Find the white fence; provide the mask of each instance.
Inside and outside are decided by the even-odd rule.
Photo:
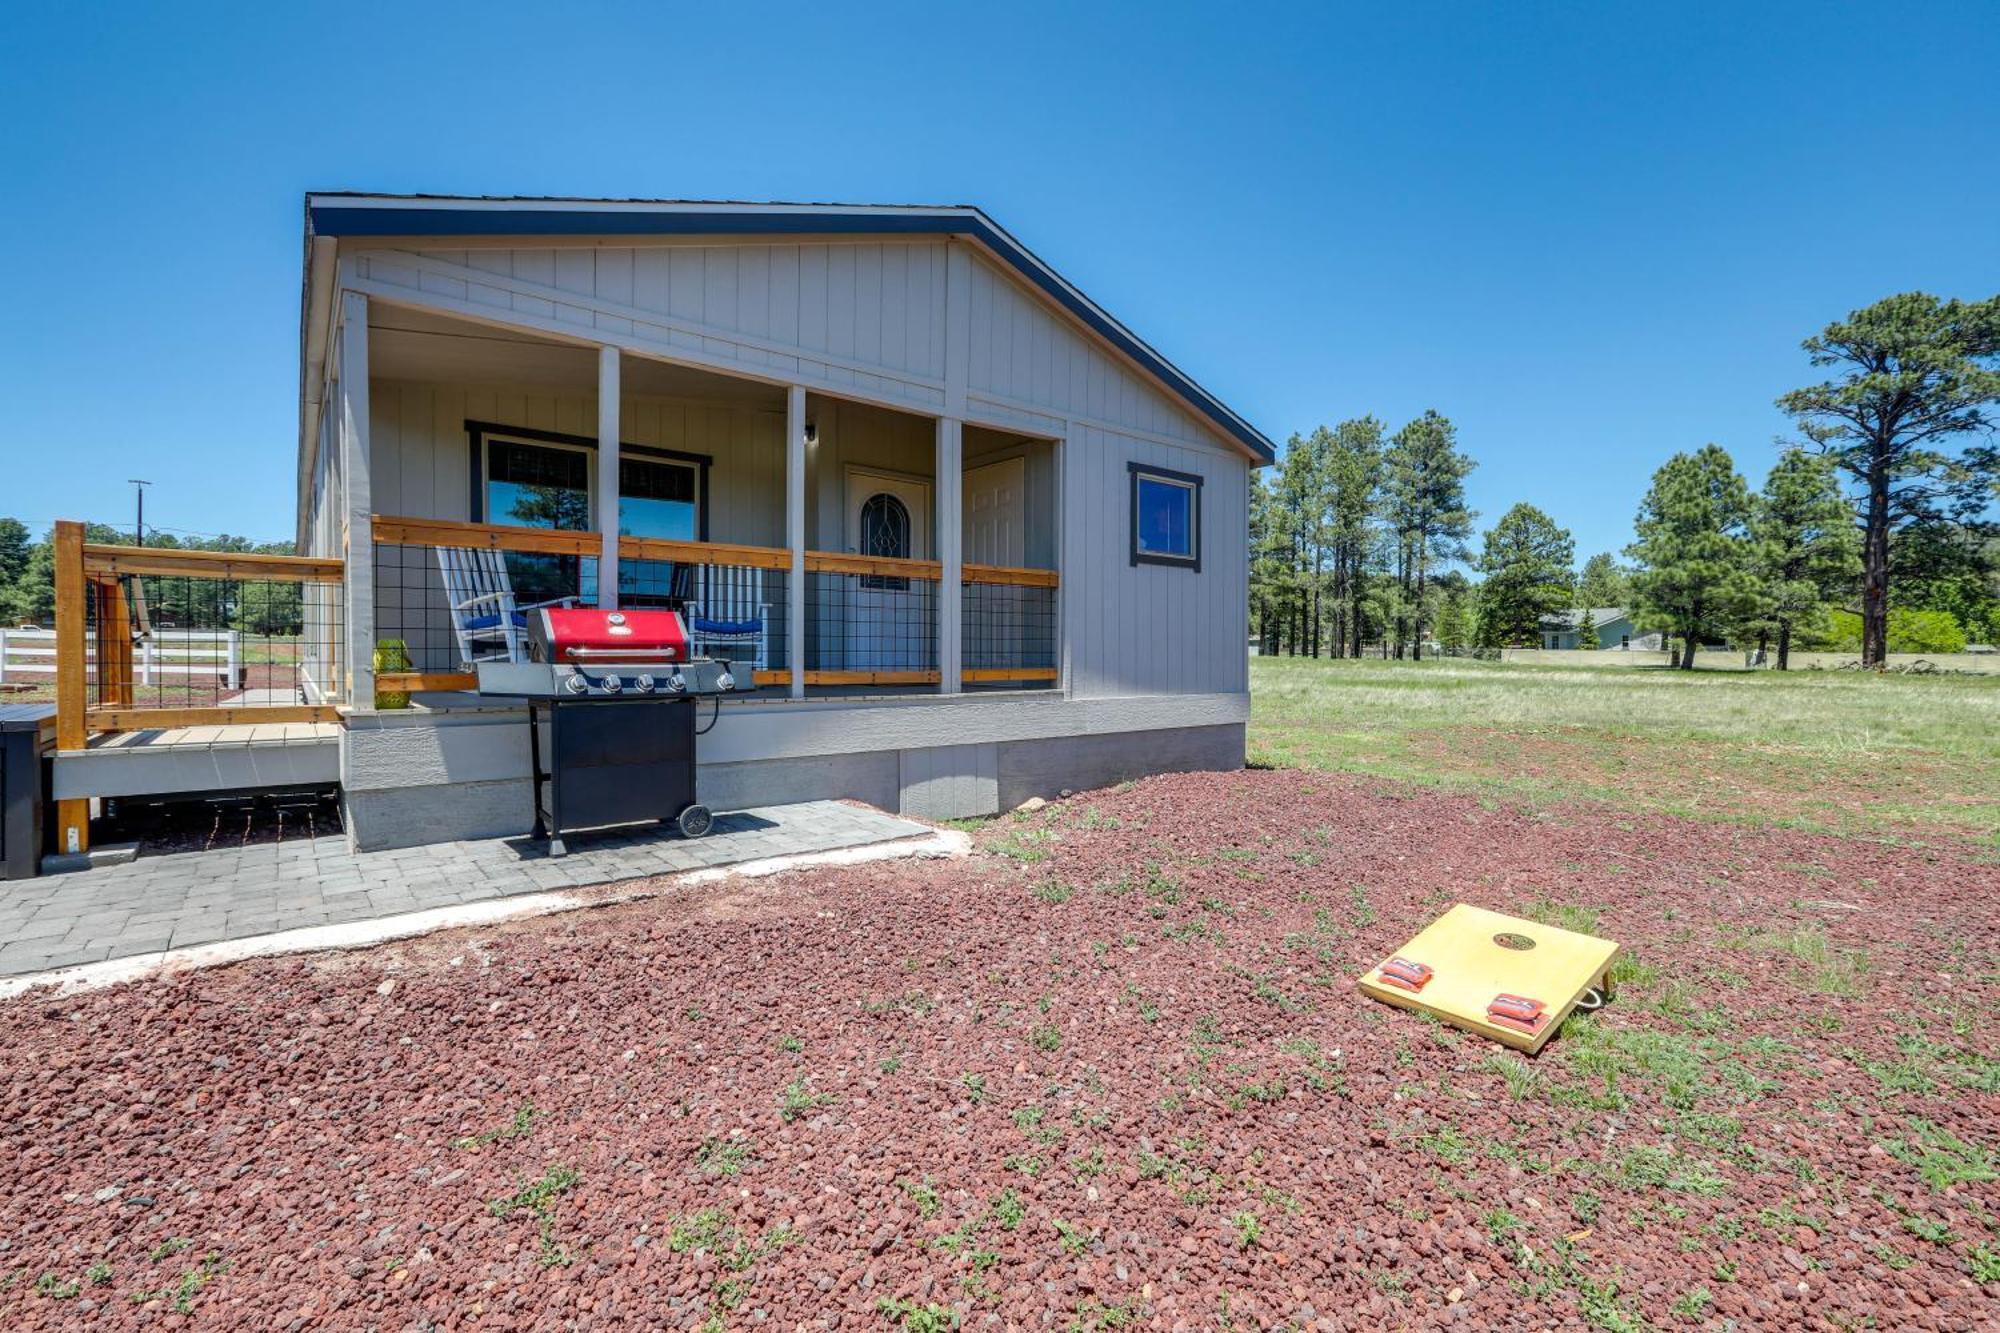
[[[216,677],[224,691],[243,688],[242,635],[234,630],[156,630],[133,645],[133,684],[148,686],[167,680],[185,681],[194,678]],[[56,635],[54,630],[0,629],[0,683],[32,681],[39,677],[53,678],[56,673]],[[95,676],[96,644],[94,637],[87,639],[85,654]]]

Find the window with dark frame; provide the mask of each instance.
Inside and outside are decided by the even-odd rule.
[[[1201,492],[1203,477],[1138,463],[1128,463],[1130,486],[1130,560],[1133,565],[1156,564],[1186,568],[1199,572],[1201,556]]]
[[[594,525],[592,487],[596,441],[583,437],[467,420],[472,445],[474,521],[531,527],[589,531]],[[623,443],[619,471],[619,526],[621,535],[696,541],[707,541],[708,456]],[[596,558],[507,552],[504,558],[517,596],[523,603],[576,595],[593,604],[598,596]],[[619,599],[637,606],[672,602],[674,562],[621,561]]]

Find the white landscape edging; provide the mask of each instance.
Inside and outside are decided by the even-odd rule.
[[[600,885],[510,897],[336,925],[308,927],[185,948],[161,951],[0,979],[0,1000],[13,999],[36,987],[55,986],[62,995],[142,979],[155,973],[201,969],[257,958],[299,953],[358,949],[456,927],[481,925],[584,908],[606,906],[658,897],[677,887],[694,887],[737,878],[759,878],[792,870],[853,865],[911,857],[954,858],[970,854],[970,836],[957,830],[938,830],[926,836],[760,860],[646,879],[659,887],[604,893]]]

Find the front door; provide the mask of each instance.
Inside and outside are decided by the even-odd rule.
[[[848,670],[893,671],[935,669],[936,582],[884,574],[846,574],[842,611]],[[852,554],[900,559],[930,559],[931,485],[924,480],[852,467],[846,475],[847,549]]]

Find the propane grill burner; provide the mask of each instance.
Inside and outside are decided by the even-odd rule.
[[[737,683],[728,661],[694,658],[682,616],[676,611],[541,608],[526,622],[532,660],[476,663],[479,694],[526,699],[534,790],[535,836],[548,839],[555,854],[564,852],[564,833],[653,820],[673,821],[686,837],[700,837],[711,828],[712,816],[696,799],[694,699],[733,691]],[[540,737],[548,731],[547,760]]]

